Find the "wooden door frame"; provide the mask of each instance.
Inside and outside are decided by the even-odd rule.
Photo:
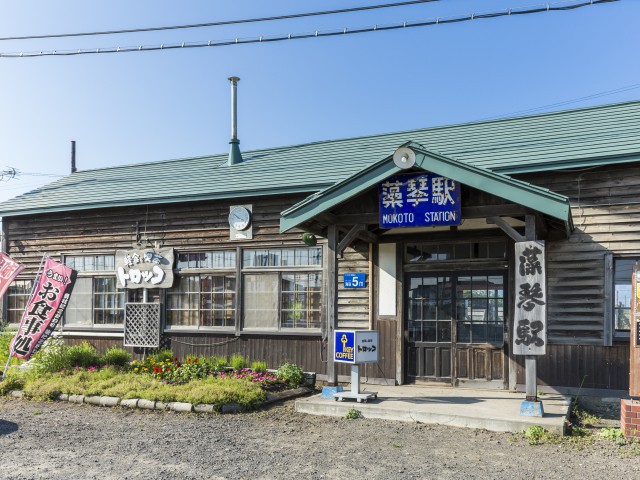
[[[435,263],[424,268],[427,265],[410,265],[408,270],[405,265],[401,265],[402,273],[402,294],[398,298],[402,299],[401,316],[399,324],[401,331],[403,375],[402,383],[410,383],[407,377],[407,369],[404,363],[408,361],[408,320],[407,315],[408,309],[409,279],[413,276],[449,276],[457,285],[459,277],[464,276],[487,275],[485,276],[500,275],[503,279],[503,331],[501,351],[502,351],[502,363],[501,368],[502,372],[503,388],[508,388],[508,381],[510,353],[507,344],[510,337],[510,310],[512,294],[509,283],[511,276],[511,269],[508,260],[498,262],[494,261],[486,261],[474,263],[474,265],[485,267],[469,270],[468,263],[464,265],[455,265],[453,261],[449,266],[457,266],[458,268],[443,269],[442,263]],[[457,320],[455,310],[457,303],[457,290],[452,290],[452,301],[453,315],[451,329],[451,386],[457,386],[458,382],[457,335]],[[431,383],[441,383],[439,382],[427,382]]]

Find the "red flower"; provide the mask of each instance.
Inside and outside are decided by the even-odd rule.
[[[174,358],[174,362],[178,362],[178,358],[176,358],[178,357]]]
[[[187,357],[187,363],[190,363],[191,360],[190,357]]]
[[[197,363],[198,362],[198,358],[197,357],[194,359],[194,363]]]

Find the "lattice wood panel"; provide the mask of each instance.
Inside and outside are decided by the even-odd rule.
[[[125,308],[124,346],[135,347],[149,347],[158,348],[160,344],[160,303],[126,303]]]

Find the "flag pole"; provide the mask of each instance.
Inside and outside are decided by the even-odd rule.
[[[47,253],[44,253],[39,266],[38,271],[36,276],[27,302],[27,307],[30,303],[35,293],[37,281],[40,277],[41,272],[45,261],[49,257]],[[9,354],[6,364],[3,370],[2,378],[0,378],[0,381],[2,381],[6,375],[8,367],[12,357],[15,352],[14,344],[11,343]],[[23,312],[18,330],[16,336],[19,334],[24,324],[26,316],[26,306],[24,312]]]

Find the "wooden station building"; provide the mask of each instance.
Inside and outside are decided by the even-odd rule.
[[[517,302],[515,242],[524,239],[546,242],[546,354],[538,357],[538,384],[563,388],[627,390],[629,383],[629,316],[632,268],[640,254],[640,102],[629,102],[544,114],[243,152],[243,162],[230,162],[227,154],[79,171],[39,189],[0,204],[3,250],[27,267],[3,299],[3,322],[17,324],[44,252],[80,272],[61,330],[68,343],[88,341],[101,350],[123,343],[126,304],[143,300],[160,304],[160,342],[178,355],[242,355],[276,366],[287,359],[331,381],[348,371],[336,369],[331,359],[331,332],[335,329],[373,329],[379,331],[379,362],[362,368],[365,382],[396,384],[420,382],[512,389],[524,383],[524,358],[512,353],[514,335],[513,314]],[[455,225],[392,228],[382,224],[380,209],[392,178],[406,173],[458,184],[459,217]],[[121,288],[120,252],[171,251],[173,280],[167,288]],[[403,166],[393,156],[400,146],[410,164]],[[360,282],[355,289],[344,281],[355,273]],[[401,223],[402,215],[386,218]]]

